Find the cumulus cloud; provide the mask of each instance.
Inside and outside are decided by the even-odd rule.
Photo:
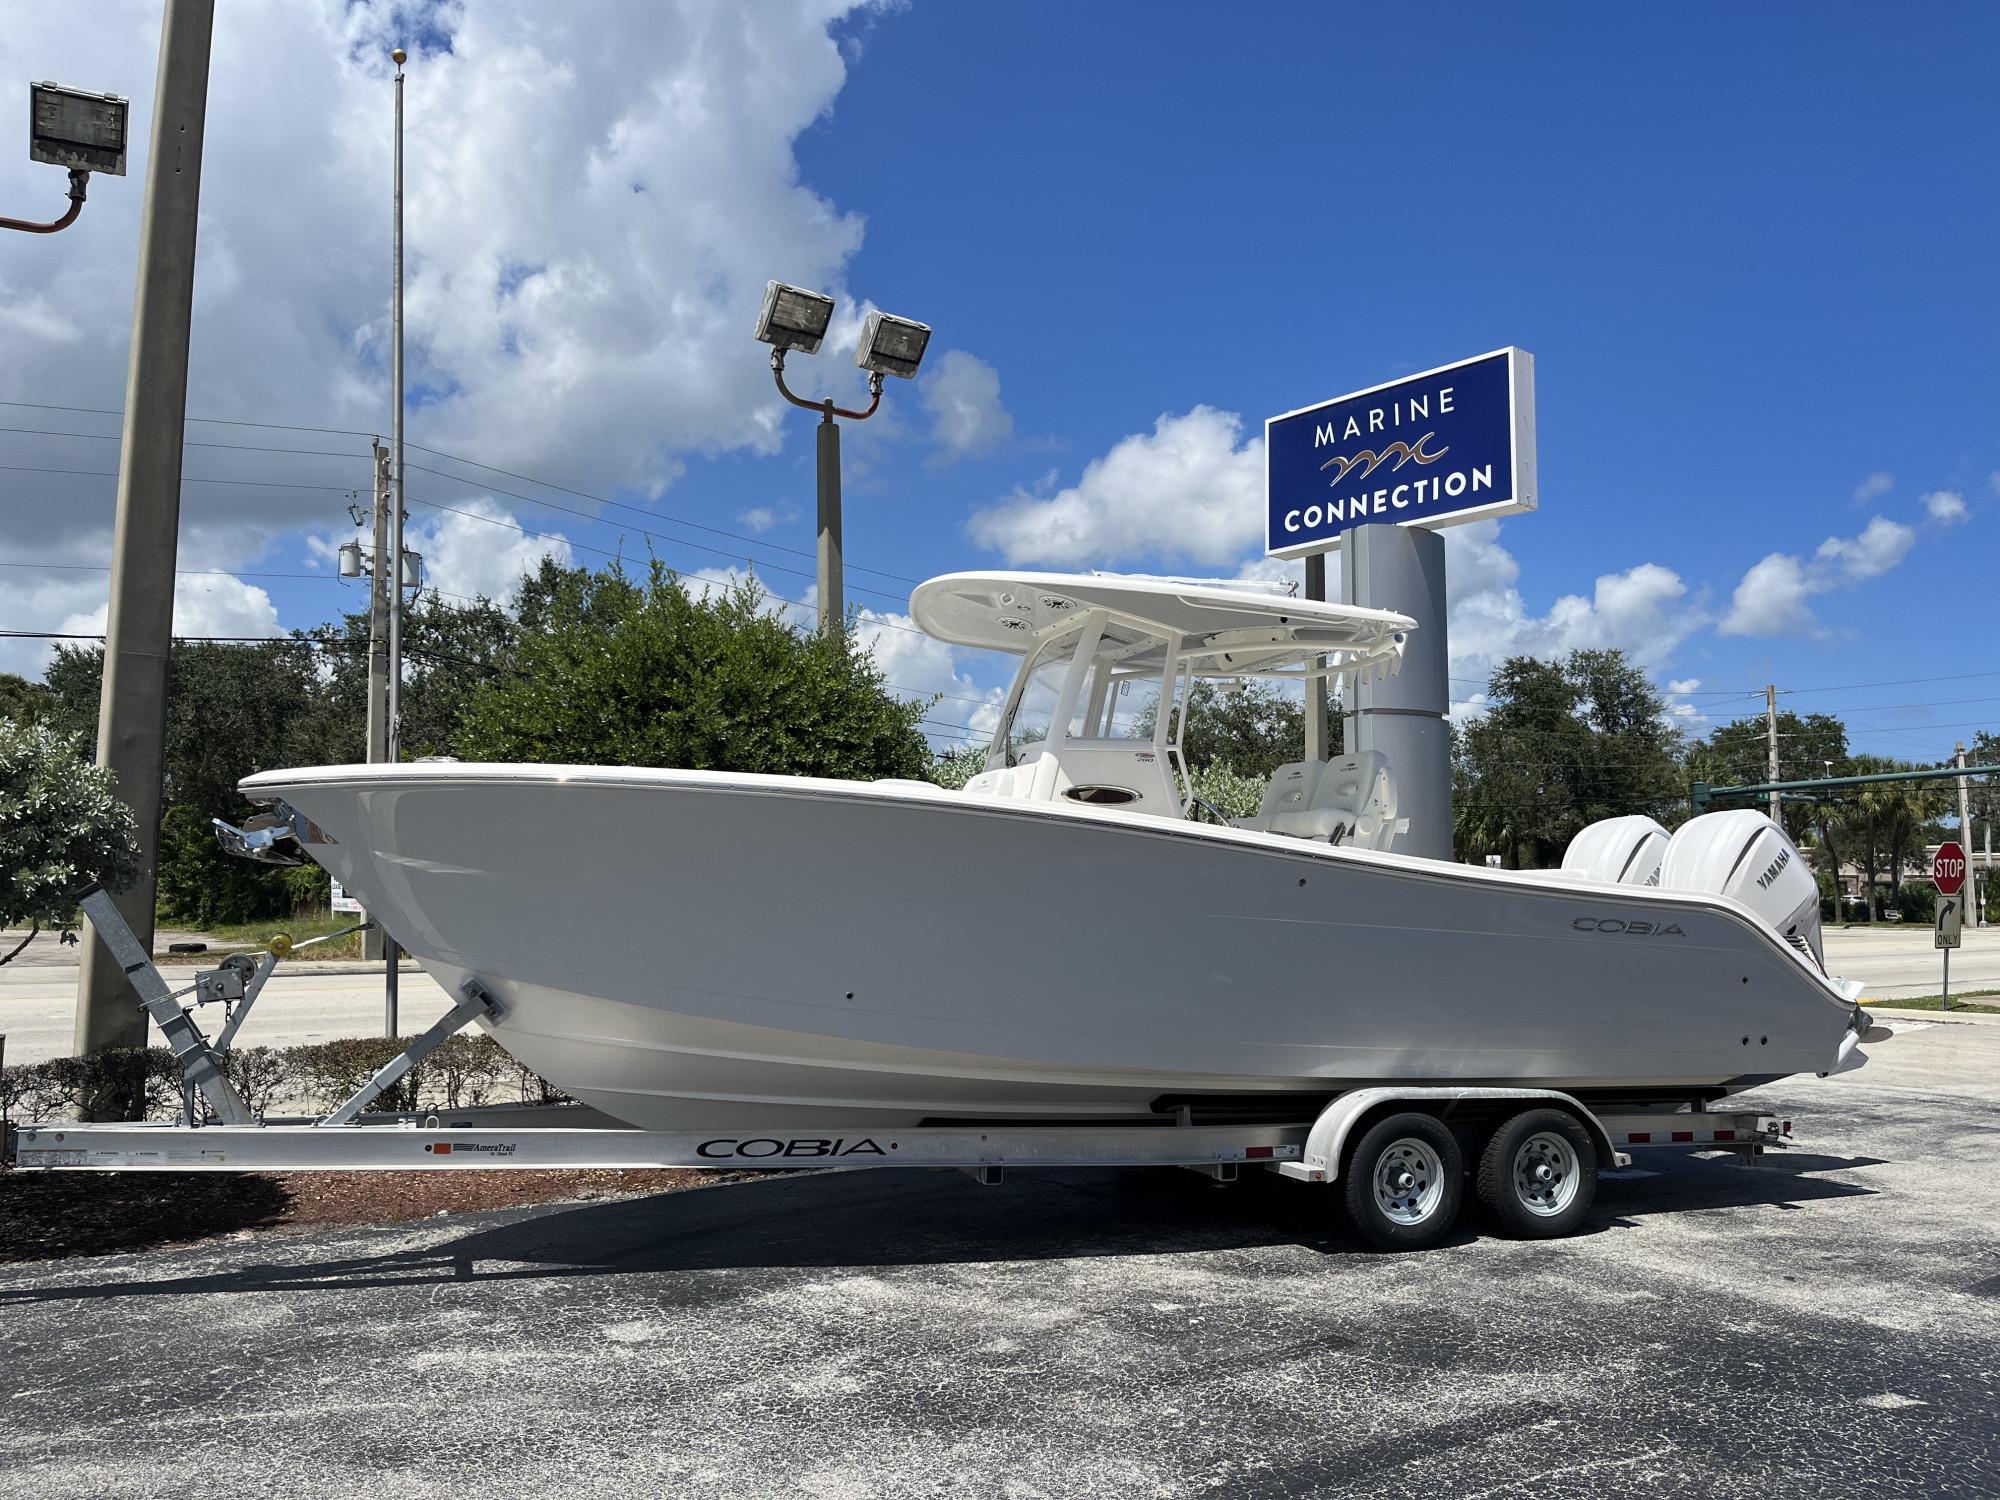
[[[1748,569],[1733,594],[1730,606],[1717,628],[1720,635],[1765,636],[1810,634],[1819,626],[1809,602],[1810,596],[1880,576],[1901,563],[1915,541],[1914,529],[1878,515],[1854,538],[1828,537],[1808,559],[1785,553],[1771,553]]]
[[[276,609],[264,588],[219,573],[177,576],[174,593],[173,632],[176,637],[267,637],[280,634]],[[57,629],[63,633],[99,635],[106,629],[108,601],[64,619]]]
[[[1576,649],[1617,648],[1647,668],[1658,668],[1688,636],[1708,621],[1701,601],[1676,571],[1650,561],[1597,577],[1589,594],[1565,594],[1540,615],[1528,610],[1518,586],[1519,564],[1499,540],[1500,522],[1487,520],[1445,530],[1447,580],[1450,599],[1448,626],[1453,695],[1461,717],[1483,705],[1482,689],[1494,668],[1511,655],[1551,657]]]
[[[1961,493],[1949,491],[1934,491],[1921,496],[1921,503],[1931,521],[1947,526],[1970,520],[1970,509]]]
[[[798,519],[799,513],[795,507],[755,506],[739,514],[737,518],[739,523],[752,532],[760,535],[781,525],[788,524]]]
[[[407,323],[412,439],[507,467],[556,473],[585,490],[671,485],[689,453],[774,452],[791,431],[760,351],[747,337],[767,274],[842,293],[863,221],[805,181],[792,144],[834,104],[849,66],[830,32],[846,0],[720,7],[698,0],[650,4],[488,0],[425,8],[408,82]],[[391,44],[408,29],[401,0],[300,0],[220,8],[207,119],[189,412],[376,432],[387,429]],[[0,398],[111,407],[122,393],[159,28],[159,0],[105,0],[83,25],[64,7],[26,7],[0,30],[0,107],[35,77],[85,78],[132,96],[131,177],[98,181],[80,226],[58,237],[12,236],[0,282]],[[258,482],[188,489],[189,520],[236,530],[247,550],[297,525],[301,497],[279,483],[366,486],[364,437],[352,462],[215,451],[189,461],[194,472]],[[35,534],[109,529],[112,484],[78,479],[6,489],[9,522]],[[14,213],[61,209],[62,173],[0,151],[0,198]],[[12,439],[12,463],[81,469],[77,454],[107,451],[42,439]],[[858,395],[860,372],[800,360],[802,384]]]
[[[938,459],[944,462],[986,453],[1013,435],[1013,418],[1001,401],[999,374],[992,366],[965,351],[949,350],[937,359],[935,369],[927,366],[919,381],[919,395],[932,420],[932,438],[938,446]]]
[[[973,542],[1001,553],[1009,563],[1071,565],[1145,559],[1184,560],[1207,565],[1227,565],[1261,536],[1263,508],[1263,439],[1260,433],[1245,440],[1240,416],[1202,405],[1182,414],[1161,415],[1150,432],[1129,435],[1087,466],[1076,484],[1052,492],[1053,479],[1033,491],[1019,489],[998,504],[975,512],[967,526]]]
[[[524,527],[512,512],[487,495],[454,500],[449,510],[436,511],[427,521],[406,523],[406,547],[423,555],[425,584],[447,595],[483,597],[511,607],[523,576],[538,568],[544,556],[565,567],[572,563],[572,547],[561,533],[540,533],[537,527]]]
[[[1893,475],[1885,471],[1876,471],[1871,473],[1854,488],[1853,499],[1857,505],[1864,504],[1885,494],[1893,487],[1894,481]]]

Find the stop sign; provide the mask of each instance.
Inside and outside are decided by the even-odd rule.
[[[1963,847],[1958,842],[1945,842],[1939,848],[1933,860],[1932,878],[1939,892],[1945,895],[1956,895],[1961,891],[1966,876],[1967,860]]]

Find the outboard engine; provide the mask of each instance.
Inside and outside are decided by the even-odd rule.
[[[1585,827],[1569,842],[1560,867],[1566,873],[1615,884],[1650,886],[1659,885],[1661,865],[1670,841],[1668,831],[1653,818],[1639,814],[1601,820]]]
[[[1661,887],[1726,895],[1752,908],[1791,945],[1810,955],[1824,974],[1819,888],[1806,859],[1775,822],[1757,811],[1741,809],[1707,814],[1692,819],[1671,836],[1657,881]]]

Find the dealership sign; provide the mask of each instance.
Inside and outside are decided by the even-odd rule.
[[[1433,528],[1535,508],[1533,356],[1518,348],[1508,348],[1272,418],[1266,421],[1267,554],[1292,558],[1337,547],[1343,532],[1362,524],[1383,523]]]

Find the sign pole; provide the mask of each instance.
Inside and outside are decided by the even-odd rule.
[[[1397,851],[1448,862],[1453,854],[1449,728],[1447,605],[1444,540],[1436,531],[1371,523],[1348,532],[1342,550],[1342,598],[1352,605],[1396,610],[1416,621],[1397,675],[1355,683],[1344,713],[1345,753],[1382,752],[1396,777],[1399,810],[1409,818],[1409,831],[1397,841]]]
[[[1313,678],[1307,685],[1304,758],[1308,763],[1330,759],[1327,683],[1325,677]],[[1311,601],[1325,602],[1327,571],[1325,553],[1319,552],[1305,557],[1305,598]]]
[[[1942,952],[1942,1005],[1945,1010],[1951,1010],[1949,979],[1950,951],[1961,944],[1964,905],[1963,890],[1968,871],[1968,862],[1963,847],[1954,840],[1941,844],[1933,860],[1932,879],[1938,893],[1934,926],[1934,945]]]

